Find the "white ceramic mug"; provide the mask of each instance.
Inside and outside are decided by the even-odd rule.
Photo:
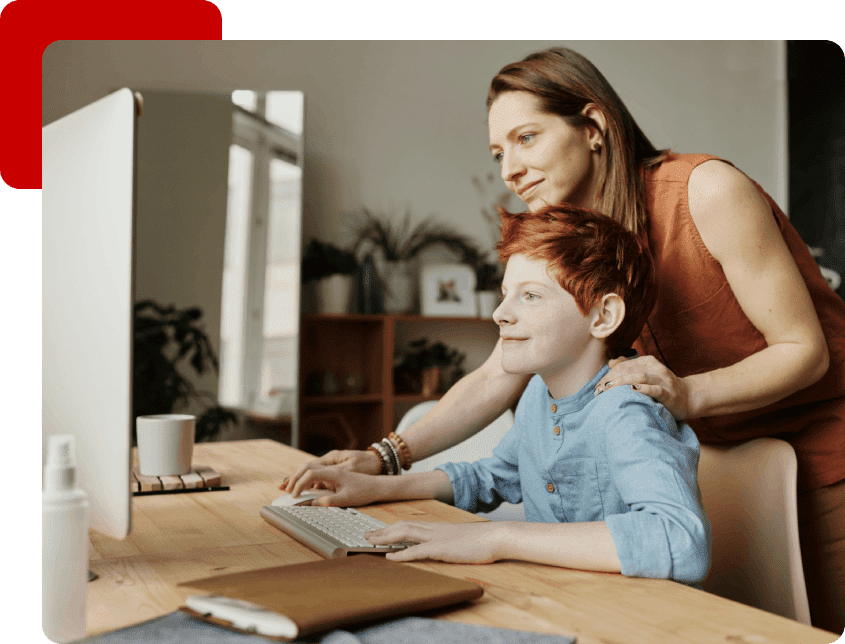
[[[139,469],[141,475],[152,476],[182,475],[191,472],[192,455],[195,438],[195,416],[183,414],[160,414],[162,415],[139,416],[136,421],[138,447]]]

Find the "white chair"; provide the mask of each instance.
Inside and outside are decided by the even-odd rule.
[[[781,439],[761,438],[737,446],[721,447],[702,445],[698,476],[704,506],[711,523],[713,539],[711,571],[701,587],[708,592],[811,625],[799,542],[797,508],[797,461],[791,445]]]
[[[441,464],[452,462],[473,462],[479,459],[491,456],[493,449],[512,426],[514,422],[514,413],[507,409],[499,418],[482,430],[459,444],[439,453],[413,463],[409,472],[431,471]],[[504,502],[492,512],[477,514],[492,520],[511,520],[525,521],[523,505]],[[427,401],[416,405],[404,415],[395,431],[398,435],[422,417],[435,406],[436,401]]]

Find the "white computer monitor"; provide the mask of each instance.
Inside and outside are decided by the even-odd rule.
[[[49,434],[72,434],[76,436],[77,480],[90,498],[92,530],[121,539],[129,533],[131,520],[132,372],[133,330],[136,130],[139,98],[129,89],[121,89],[42,128],[42,465]]]

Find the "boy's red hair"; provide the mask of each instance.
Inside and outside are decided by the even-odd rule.
[[[501,208],[502,240],[497,246],[500,260],[505,263],[513,254],[522,254],[548,262],[549,273],[574,299],[583,316],[608,293],[618,294],[625,303],[625,314],[622,323],[606,340],[609,357],[623,355],[638,337],[655,304],[657,288],[650,251],[645,243],[619,223],[600,213],[566,204],[557,204],[534,212],[510,213]]]

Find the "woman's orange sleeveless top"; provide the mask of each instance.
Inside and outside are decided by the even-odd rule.
[[[688,183],[691,172],[699,164],[718,157],[706,155],[672,155],[659,165],[648,169],[644,173],[650,218],[650,244],[654,254],[659,287],[657,304],[635,346],[640,353],[655,356],[676,374],[683,377],[732,365],[767,346],[764,338],[743,313],[718,262],[708,252],[691,218],[688,203]],[[813,489],[845,479],[845,303],[830,289],[803,241],[773,200],[761,190],[770,204],[782,234],[805,280],[826,336],[831,365],[822,380],[771,405],[753,411],[688,420],[702,443],[721,444],[740,442],[763,436],[774,436],[788,440],[796,450],[799,466],[799,490]]]

